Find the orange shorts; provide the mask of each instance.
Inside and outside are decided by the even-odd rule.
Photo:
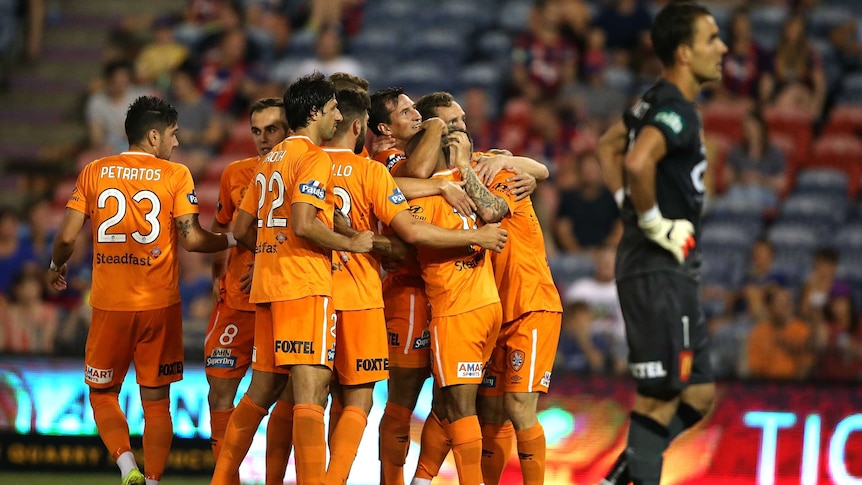
[[[257,370],[271,371],[261,366],[323,365],[332,368],[335,354],[335,337],[336,317],[331,297],[316,295],[293,300],[271,302],[268,307],[258,304],[256,315],[255,351],[252,356],[253,368]],[[261,336],[256,335],[258,330],[262,332]]]
[[[499,396],[506,392],[513,393],[541,392],[547,394],[560,333],[562,313],[557,312],[535,311],[524,314],[514,321],[504,324],[501,329],[479,393],[486,396]]]
[[[431,316],[430,305],[425,294],[424,289],[410,286],[393,287],[384,290],[384,312],[388,337],[390,365],[394,367],[409,368],[424,368],[430,366],[430,342],[429,325]]]
[[[251,363],[252,369],[259,371],[278,374],[290,374],[287,369],[276,366],[275,361],[272,312],[270,304],[256,304],[255,319],[254,343],[251,356]]]
[[[335,369],[340,383],[344,385],[354,385],[370,383],[389,379],[389,354],[383,308],[356,311],[337,311]]]
[[[230,307],[223,301],[219,301],[214,307],[206,334],[204,350],[206,375],[214,377],[227,379],[243,377],[251,362],[251,355],[254,344],[255,322],[255,312],[239,310]]]
[[[432,369],[434,377],[441,388],[459,384],[478,384],[482,382],[485,365],[491,357],[502,321],[502,305],[498,302],[474,310],[453,316],[433,317],[430,325],[431,339]]]
[[[161,387],[182,379],[184,354],[181,304],[177,303],[166,308],[144,311],[107,311],[94,308],[85,350],[85,382],[92,388],[106,389],[122,383],[131,363],[134,361],[137,384],[147,387]]]

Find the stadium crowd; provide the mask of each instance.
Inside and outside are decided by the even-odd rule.
[[[188,0],[185,10],[149,18],[121,19],[105,47],[103,77],[92,81],[82,116],[87,122],[89,142],[73,172],[60,184],[23,189],[18,206],[0,209],[0,353],[82,356],[92,309],[87,305],[92,261],[89,234],[79,235],[67,278],[70,290],[58,295],[41,281],[53,239],[76,174],[85,163],[126,149],[123,121],[128,105],[141,94],[160,94],[179,110],[180,146],[172,158],[189,166],[195,180],[205,225],[215,210],[219,177],[226,164],[255,154],[248,125],[248,106],[260,97],[281,96],[289,82],[312,71],[353,73],[371,81],[372,90],[401,85],[415,98],[438,89],[453,92],[466,112],[470,132],[477,149],[502,148],[544,163],[552,176],[532,196],[544,230],[551,267],[566,307],[556,369],[574,372],[625,373],[626,344],[613,278],[613,249],[621,234],[618,208],[605,185],[594,149],[598,135],[660,74],[661,66],[651,49],[648,33],[653,12],[664,3],[635,0],[508,0],[490,8],[493,0],[424,2],[343,0]],[[701,104],[711,164],[706,176],[709,195],[701,243],[704,254],[702,293],[712,333],[713,362],[720,377],[862,381],[862,252],[862,206],[857,201],[862,161],[862,12],[855,2],[804,1],[708,2],[730,50],[724,60],[724,80],[707,91]],[[200,361],[213,297],[209,260],[201,254],[181,252],[181,280],[187,361]]]

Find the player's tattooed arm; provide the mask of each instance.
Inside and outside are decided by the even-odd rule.
[[[499,222],[509,211],[508,203],[502,197],[494,195],[480,180],[470,165],[470,158],[472,154],[472,147],[466,133],[456,131],[449,135],[447,142],[452,160],[459,169],[465,183],[464,189],[476,205],[476,213],[487,223]]]
[[[188,237],[192,230],[193,226],[197,224],[199,225],[198,216],[197,214],[193,214],[191,220],[187,219],[176,219],[176,226],[178,234],[184,239]]]
[[[175,226],[180,244],[188,251],[210,253],[221,251],[229,247],[229,240],[233,238],[233,234],[218,234],[208,231],[201,227],[198,218],[198,214],[187,214],[175,218]]]

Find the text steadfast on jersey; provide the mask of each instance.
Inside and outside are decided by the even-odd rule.
[[[96,253],[95,258],[95,264],[127,265],[138,266],[152,266],[152,256],[147,256],[146,258],[138,257],[131,253],[126,253],[122,255],[111,255],[100,253]]]

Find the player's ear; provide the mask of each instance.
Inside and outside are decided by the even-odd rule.
[[[360,136],[358,135],[362,132],[363,124],[361,120],[355,119],[357,120],[353,120],[351,125],[352,133],[356,136]]]
[[[387,123],[378,123],[378,131],[383,135],[387,136],[391,136],[392,135],[392,131]]]
[[[154,129],[150,129],[147,134],[147,138],[150,144],[154,146],[158,144],[159,138],[159,134],[158,130]]]

